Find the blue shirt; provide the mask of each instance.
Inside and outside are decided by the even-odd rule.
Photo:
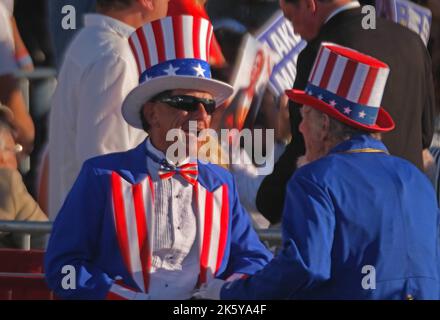
[[[245,280],[240,280],[224,287],[221,293],[221,299],[283,299],[287,298],[308,299],[403,299],[411,297],[418,299],[439,299],[439,217],[435,194],[432,186],[424,174],[408,161],[389,155],[383,143],[367,135],[359,135],[336,146],[327,156],[297,170],[288,185],[283,215],[283,250],[260,272]]]

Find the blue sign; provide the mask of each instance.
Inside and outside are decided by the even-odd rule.
[[[276,55],[276,62],[269,83],[269,87],[273,94],[279,96],[283,95],[285,90],[292,88],[296,77],[296,63],[298,55],[306,47],[306,42],[297,35],[295,35],[291,23],[284,17],[282,12],[278,11],[266,24],[256,36],[257,40],[268,45],[272,49]]]
[[[430,34],[430,30],[432,19],[432,14],[430,10],[424,7],[406,0],[377,0],[376,5],[380,15],[384,16],[395,22],[405,26],[419,34],[426,46],[428,42]]]

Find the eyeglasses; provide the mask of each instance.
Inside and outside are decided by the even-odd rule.
[[[212,99],[208,99],[185,95],[176,95],[178,96],[164,97],[160,97],[154,101],[165,103],[169,105],[174,108],[191,112],[197,111],[199,104],[203,105],[208,115],[211,115],[215,111],[216,105],[216,101]]]

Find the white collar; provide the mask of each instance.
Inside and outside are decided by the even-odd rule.
[[[334,10],[327,18],[324,23],[326,23],[340,12],[355,8],[357,8],[361,6],[359,2],[357,1],[353,1],[349,3]]]
[[[167,162],[172,165],[179,166],[191,162],[189,157],[188,157],[176,164],[172,161],[166,158],[166,156],[163,152],[158,149],[151,143],[151,139],[149,137],[146,141],[146,147],[149,152],[150,152],[159,159],[162,160],[166,159]],[[194,162],[196,161],[191,161]]]
[[[98,26],[107,28],[112,30],[124,37],[128,38],[134,31],[135,33],[135,28],[134,28],[127,24],[121,21],[105,15],[99,14],[86,14],[84,17],[84,23],[86,27],[93,26]]]

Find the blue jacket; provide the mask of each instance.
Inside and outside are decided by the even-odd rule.
[[[440,291],[439,264],[439,216],[434,191],[429,181],[416,167],[405,160],[389,155],[383,144],[367,135],[359,135],[336,146],[327,156],[299,169],[289,181],[283,216],[283,250],[263,270],[246,280],[240,280],[222,288],[221,299],[384,299],[438,299]]]
[[[120,283],[138,292],[147,292],[141,288],[143,284],[135,281],[125,259],[126,253],[121,246],[123,242],[115,227],[116,221],[115,208],[119,206],[115,201],[114,180],[120,186],[131,187],[143,185],[150,178],[146,167],[146,142],[127,152],[101,156],[86,161],[75,183],[55,221],[45,257],[45,266],[46,278],[49,286],[59,297],[77,299],[102,299],[108,297],[109,292],[116,279],[121,279]],[[206,249],[205,238],[200,239],[200,250],[205,253],[205,258],[201,257],[201,270],[205,269],[205,278],[209,277],[208,272],[219,278],[226,278],[235,273],[252,275],[261,268],[272,258],[271,254],[259,240],[251,225],[249,217],[239,202],[233,179],[229,172],[215,165],[198,163],[198,190],[204,194],[207,202],[210,196],[211,219],[206,218],[205,211],[201,210],[197,213],[198,222],[202,221],[202,230],[207,228],[203,221],[221,221],[221,226],[208,232],[211,236],[219,229],[217,259],[208,259],[210,252]],[[68,269],[62,270],[65,265],[71,265],[76,273],[76,290],[64,289],[62,285]],[[152,211],[146,202],[145,211]],[[215,218],[217,213],[222,215],[221,219]],[[221,209],[211,211],[216,206]]]

